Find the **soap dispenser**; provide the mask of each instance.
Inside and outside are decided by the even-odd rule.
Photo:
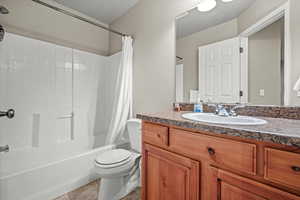
[[[194,106],[194,112],[199,113],[203,113],[203,101],[199,99],[198,100],[197,102],[199,103],[195,103]]]

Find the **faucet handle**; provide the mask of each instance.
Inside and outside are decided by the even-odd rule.
[[[232,109],[231,107],[230,113],[229,111],[230,116],[237,116],[236,110],[240,108],[243,108],[247,106],[244,104],[237,103]]]
[[[220,104],[216,104],[208,102],[210,103],[206,104],[210,107],[214,107],[215,109],[215,114],[218,114],[220,110],[220,108],[221,110],[223,106]]]
[[[225,106],[222,104],[216,104],[216,107],[220,109],[223,109]]]
[[[0,117],[6,117],[10,119],[14,118],[15,114],[15,110],[11,109],[7,110],[9,111],[0,111]]]
[[[226,117],[230,116],[230,115],[225,105],[221,104],[217,104],[216,114],[220,116]]]
[[[232,109],[235,109],[242,108],[246,107],[246,104],[237,103]]]

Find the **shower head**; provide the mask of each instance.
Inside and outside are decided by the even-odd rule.
[[[2,42],[4,38],[5,32],[5,31],[2,25],[0,23],[0,42]]]
[[[0,14],[9,14],[9,10],[5,7],[4,6],[0,6]]]

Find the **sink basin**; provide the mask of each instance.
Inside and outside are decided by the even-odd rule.
[[[182,115],[183,118],[195,121],[209,123],[217,124],[232,125],[260,125],[267,124],[267,121],[260,119],[252,117],[245,116],[229,117],[225,117],[216,115],[212,113],[187,113]]]

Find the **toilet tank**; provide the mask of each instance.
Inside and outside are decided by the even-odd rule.
[[[131,119],[127,121],[127,128],[129,136],[131,146],[132,150],[136,151],[137,152],[141,153],[141,142],[142,144],[141,137],[141,131],[142,121],[139,119]]]

